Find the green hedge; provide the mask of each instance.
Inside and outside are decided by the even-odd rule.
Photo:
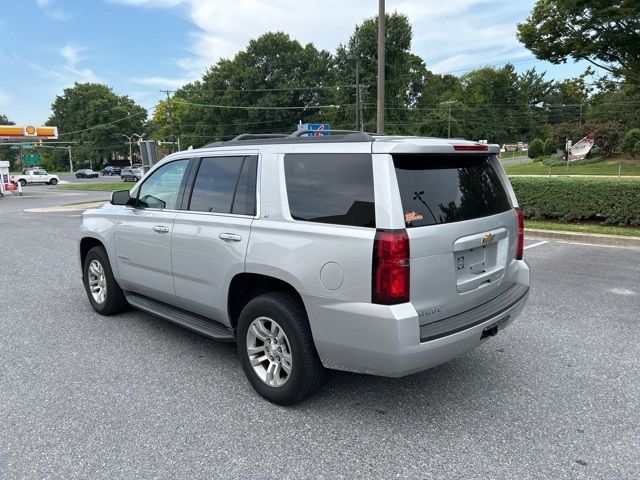
[[[630,225],[635,226],[640,225],[640,181],[619,179],[555,178],[538,177],[532,178],[512,177],[511,181],[525,218],[542,219],[552,219],[566,222],[589,221],[599,221],[605,224]]]

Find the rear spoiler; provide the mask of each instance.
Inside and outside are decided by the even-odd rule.
[[[449,140],[445,139],[439,139],[436,143],[435,139],[417,138],[406,137],[401,139],[381,139],[372,143],[372,153],[405,154],[473,154],[484,153],[494,155],[500,154],[500,146],[496,144],[489,144],[453,139]]]

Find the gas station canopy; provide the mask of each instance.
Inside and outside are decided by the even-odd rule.
[[[23,126],[11,125],[0,125],[0,139],[12,139],[16,140],[27,139],[58,139],[58,132],[57,127],[28,125]]]

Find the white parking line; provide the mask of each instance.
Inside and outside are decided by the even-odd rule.
[[[524,251],[525,250],[542,245],[548,243],[548,241],[540,241],[538,242],[524,247]]]

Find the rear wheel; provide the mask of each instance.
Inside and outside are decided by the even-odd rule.
[[[325,371],[317,354],[304,308],[297,299],[287,293],[277,292],[262,295],[255,298],[247,304],[240,315],[238,323],[237,346],[241,364],[249,381],[257,392],[266,399],[276,404],[287,405],[299,402],[310,396],[320,388],[325,375]]]
[[[111,315],[122,312],[127,309],[128,305],[123,292],[115,280],[110,265],[106,251],[103,247],[93,247],[88,253],[85,259],[83,269],[83,281],[88,298],[95,311],[103,315]]]
[[[24,187],[26,184],[27,183],[26,180],[22,179],[20,179],[19,182],[22,187]]]

